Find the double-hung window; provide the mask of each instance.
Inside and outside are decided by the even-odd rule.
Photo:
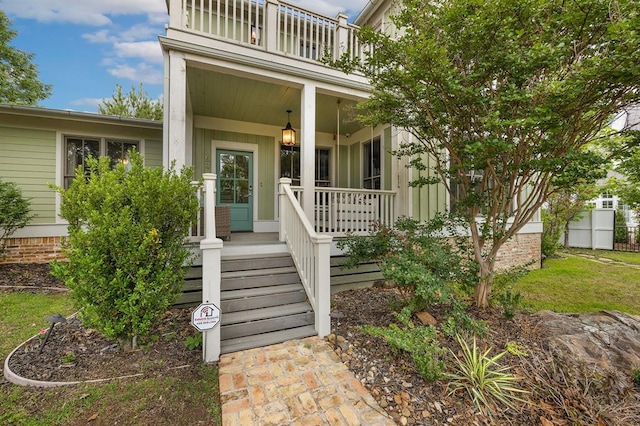
[[[75,170],[78,166],[82,166],[85,171],[87,170],[86,160],[90,157],[97,158],[101,156],[106,156],[110,158],[112,168],[121,161],[126,161],[131,150],[135,149],[139,151],[139,142],[135,141],[90,137],[66,136],[64,142],[64,149],[65,157],[63,186],[68,189],[75,176]]]
[[[381,139],[379,136],[363,144],[363,188],[368,189],[381,189],[381,164],[382,160],[381,155]]]
[[[280,176],[292,179],[292,186],[300,186],[300,172],[301,168],[300,161],[300,146],[289,146],[281,145],[281,160],[280,165],[281,169]],[[327,187],[331,186],[330,169],[330,150],[327,148],[315,148],[315,187]]]

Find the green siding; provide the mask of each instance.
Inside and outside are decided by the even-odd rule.
[[[361,188],[361,175],[360,171],[361,167],[361,156],[360,143],[357,143],[350,146],[350,183],[349,188]]]
[[[5,181],[15,182],[21,189],[24,196],[30,199],[32,213],[37,216],[30,223],[55,223],[55,192],[47,186],[56,183],[56,132],[52,131],[27,129],[19,129],[7,127],[0,127],[0,178]]]
[[[382,163],[383,177],[384,181],[382,183],[382,189],[387,190],[391,190],[392,184],[392,158],[393,156],[391,152],[392,151],[391,142],[391,127],[389,127],[384,130],[382,140],[382,156],[383,154]]]
[[[339,160],[337,178],[338,180],[335,185],[337,187],[348,187],[348,183],[349,175],[348,173],[349,169],[349,147],[343,145],[339,147]]]
[[[257,190],[258,202],[258,215],[257,220],[274,220],[274,205],[276,186],[276,177],[274,168],[275,152],[275,142],[274,137],[208,129],[196,128],[194,132],[194,140],[193,159],[196,178],[201,176],[203,172],[214,172],[215,165],[211,158],[212,147],[210,142],[214,140],[250,144],[258,145],[258,163],[253,165],[257,168],[258,176],[258,186]],[[256,194],[256,187],[253,192]]]
[[[423,220],[431,220],[437,212],[443,212],[447,209],[446,200],[446,190],[443,183],[432,185],[417,188],[411,188],[413,198],[412,215],[414,219]],[[427,170],[420,172],[414,169],[411,180],[416,179],[425,174],[430,177],[437,175],[433,169],[433,158],[426,158],[425,165],[427,166]]]
[[[149,167],[163,167],[163,144],[162,140],[154,139],[146,139],[145,142],[144,151],[145,165]]]

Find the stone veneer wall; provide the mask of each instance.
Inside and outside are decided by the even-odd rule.
[[[55,259],[63,259],[64,257],[61,251],[61,245],[63,237],[39,237],[17,238],[10,238],[6,240],[5,249],[5,256],[0,260],[0,264],[13,263],[47,263]]]

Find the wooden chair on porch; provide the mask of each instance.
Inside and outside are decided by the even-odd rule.
[[[230,206],[227,205],[223,206],[215,206],[215,215],[216,237],[221,239],[225,239],[229,242],[231,235],[231,215]]]

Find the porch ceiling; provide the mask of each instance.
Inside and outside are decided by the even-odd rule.
[[[188,68],[187,75],[188,88],[193,114],[284,127],[287,119],[286,109],[292,110],[291,123],[295,129],[300,129],[300,111],[301,93],[299,89],[244,77],[196,68]],[[338,119],[337,110],[338,97],[319,93],[316,97],[316,131],[328,133],[336,133]],[[356,102],[352,100],[340,99],[340,134],[354,133],[364,126],[354,120]]]

